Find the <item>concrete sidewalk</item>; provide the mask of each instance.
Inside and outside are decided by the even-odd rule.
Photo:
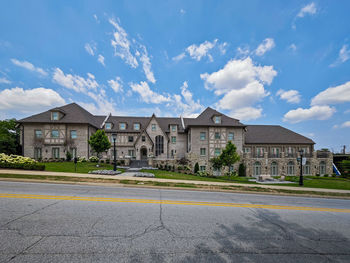
[[[222,182],[202,181],[188,180],[166,179],[156,178],[134,177],[133,174],[135,173],[127,172],[115,176],[105,175],[74,173],[57,172],[43,171],[22,170],[10,169],[0,169],[0,174],[11,174],[32,175],[55,176],[60,176],[81,178],[102,179],[123,180],[146,181],[162,182],[175,183],[182,183],[199,185],[218,186],[240,186],[256,188],[279,189],[298,191],[326,192],[331,193],[346,193],[350,194],[350,190],[328,189],[319,188],[299,187],[288,186],[272,185],[249,184],[229,182]]]

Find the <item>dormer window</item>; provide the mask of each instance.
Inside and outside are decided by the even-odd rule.
[[[134,123],[134,130],[140,130],[140,124],[138,123]]]
[[[126,128],[126,123],[120,123],[119,126],[120,131],[121,130],[125,130]]]
[[[110,130],[112,128],[112,124],[110,123],[105,123],[105,128],[106,130]]]
[[[176,132],[176,125],[171,125],[171,130],[172,132]]]
[[[51,115],[51,119],[54,120],[59,120],[59,113],[57,112],[52,112]]]
[[[221,116],[215,116],[214,119],[215,124],[220,124],[221,122]]]

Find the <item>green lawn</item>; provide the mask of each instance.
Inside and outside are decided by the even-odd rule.
[[[155,174],[155,177],[158,178],[170,179],[187,180],[207,181],[224,182],[246,183],[256,184],[254,183],[256,182],[249,182],[249,178],[250,180],[252,178],[242,177],[236,177],[238,176],[232,177],[225,176],[215,177],[203,177],[192,175],[185,174],[176,172],[160,170],[142,170],[142,172],[147,172]]]
[[[350,179],[345,178],[331,177],[308,176],[304,176],[304,187],[322,188],[331,189],[335,189],[350,190]],[[299,177],[295,176],[286,176],[286,180],[289,181],[296,182],[296,184],[287,184],[285,185],[292,186],[299,186]]]
[[[46,162],[45,165],[45,171],[62,172],[75,172],[75,166],[74,162]],[[79,163],[79,161],[76,166],[77,167],[76,172],[79,173],[87,173],[90,171],[95,170],[99,170],[104,169],[111,170],[113,169],[113,165],[109,164],[105,164],[101,163],[100,167],[96,167],[97,163],[87,162],[83,162]],[[119,171],[124,172],[124,170],[122,169],[118,169]]]

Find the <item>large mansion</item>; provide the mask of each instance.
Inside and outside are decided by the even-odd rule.
[[[74,156],[83,156],[88,158],[94,154],[88,143],[89,137],[99,129],[104,129],[112,143],[112,135],[116,135],[117,159],[129,162],[133,160],[147,160],[150,165],[163,164],[174,164],[182,158],[188,159],[191,167],[198,162],[201,170],[211,171],[210,159],[220,154],[228,141],[232,141],[236,146],[241,158],[240,163],[245,163],[247,176],[257,176],[261,174],[280,175],[298,175],[300,170],[297,160],[302,149],[306,160],[303,171],[304,175],[327,174],[332,174],[332,158],[331,153],[314,151],[314,142],[310,139],[280,126],[268,125],[244,125],[238,120],[227,116],[209,107],[196,118],[170,117],[158,117],[153,114],[151,117],[140,117],[100,116],[93,115],[75,103],[66,105],[22,119],[18,121],[21,128],[21,143],[23,150],[23,155],[37,159],[58,159],[65,158],[67,150]],[[103,158],[113,160],[113,147],[105,153]],[[238,163],[232,168],[237,169]]]

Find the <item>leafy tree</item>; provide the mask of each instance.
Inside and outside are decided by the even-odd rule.
[[[210,158],[210,162],[211,162],[214,169],[219,169],[217,170],[221,169],[222,165],[223,167],[222,159],[221,161],[220,157],[215,157],[211,159]]]
[[[198,173],[199,169],[199,165],[197,161],[194,167],[194,172],[195,174]]]
[[[19,142],[20,132],[20,128],[18,127],[15,119],[9,119],[11,120],[6,120],[0,121],[0,153],[4,153],[9,155],[12,154],[21,154],[21,148]]]
[[[240,163],[238,173],[239,176],[244,177],[246,176],[246,169],[244,164],[242,163]]]
[[[221,159],[223,167],[224,166],[231,167],[233,164],[240,160],[240,157],[236,151],[237,149],[235,145],[230,141],[229,141],[219,157]]]
[[[107,136],[106,135],[104,130],[97,130],[90,138],[88,142],[89,144],[96,153],[100,163],[100,155],[101,153],[106,151],[111,147],[111,143],[109,141]]]

